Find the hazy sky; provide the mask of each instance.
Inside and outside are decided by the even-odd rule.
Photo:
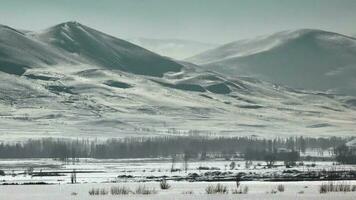
[[[307,28],[316,28],[348,34],[356,34],[356,0],[0,0],[0,24],[5,24],[17,28],[33,30],[40,30],[59,23],[74,20],[121,38],[143,37],[152,38],[177,38],[218,43],[222,43],[288,29]]]

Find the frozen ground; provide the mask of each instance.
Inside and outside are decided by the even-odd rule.
[[[277,182],[247,181],[241,182],[241,187],[249,187],[248,194],[231,194],[231,190],[235,188],[235,182],[219,182],[229,187],[229,194],[225,195],[209,195],[205,194],[205,188],[209,185],[213,185],[217,182],[199,182],[177,181],[168,181],[172,187],[168,190],[161,190],[157,181],[149,181],[146,177],[153,176],[184,176],[190,173],[201,173],[217,171],[237,173],[241,172],[269,174],[270,173],[280,173],[286,168],[282,167],[271,169],[265,169],[263,166],[264,162],[259,162],[255,161],[251,167],[246,169],[244,161],[236,161],[236,169],[230,171],[228,166],[231,161],[218,160],[214,161],[201,161],[189,162],[189,167],[187,172],[182,171],[178,172],[170,172],[172,165],[169,159],[156,158],[158,159],[111,159],[106,160],[88,159],[80,159],[80,162],[75,164],[64,164],[61,162],[48,159],[32,159],[22,160],[6,159],[0,160],[1,169],[5,171],[7,175],[0,177],[0,181],[2,184],[40,182],[50,183],[54,185],[1,185],[0,190],[0,199],[20,200],[24,199],[39,200],[76,199],[80,200],[95,199],[173,199],[181,200],[186,199],[257,199],[333,199],[337,198],[344,199],[352,199],[356,193],[352,192],[346,193],[337,193],[319,194],[319,187],[324,181],[302,182]],[[113,196],[109,195],[101,196],[90,196],[88,192],[93,188],[103,188],[109,191],[112,186],[123,186],[123,185],[133,190],[140,185],[144,185],[155,189],[159,193],[145,196],[132,194],[125,196]],[[355,166],[338,165],[336,166],[331,162],[316,162],[316,167],[310,167],[311,162],[305,162],[305,166],[293,168],[293,169],[306,171],[331,170],[356,170]],[[38,177],[22,174],[28,167],[33,167],[35,172],[60,172],[61,176],[48,176]],[[77,184],[70,184],[70,173],[75,168],[77,172]],[[285,185],[285,191],[272,194],[271,191],[276,189],[279,184]],[[216,169],[200,171],[196,169],[203,166],[206,167],[213,167]],[[118,178],[123,175],[137,177],[134,179]],[[182,168],[182,163],[177,162],[174,168]],[[347,183],[356,184],[356,181],[347,181]],[[192,192],[194,194],[182,194]]]
[[[143,184],[149,187],[154,188],[159,192],[156,194],[141,196],[143,195],[136,195],[114,196],[110,195],[100,196],[90,196],[88,192],[91,188],[104,188],[108,190],[113,186],[123,185],[123,184],[101,183],[91,184],[76,184],[72,185],[68,184],[62,185],[35,185],[1,186],[0,189],[0,199],[19,200],[31,199],[32,200],[61,200],[65,199],[82,200],[95,199],[99,200],[106,199],[110,200],[117,199],[167,199],[171,200],[200,199],[206,200],[221,199],[249,199],[253,200],[270,199],[297,199],[330,200],[338,199],[343,200],[355,198],[355,192],[341,193],[335,193],[319,194],[319,186],[322,182],[291,182],[283,183],[285,187],[285,191],[274,194],[271,194],[271,191],[276,189],[280,183],[260,182],[250,182],[242,183],[242,186],[248,186],[249,190],[248,194],[235,194],[209,195],[205,194],[205,188],[209,185],[217,183],[195,182],[191,183],[187,182],[169,182],[173,186],[168,190],[160,190],[157,182],[150,182],[148,183],[123,183],[126,186],[132,189]],[[222,183],[232,189],[235,187],[235,183],[231,182],[227,183]],[[189,191],[193,191],[193,194],[181,194]],[[76,196],[72,194],[76,192]]]
[[[131,182],[155,180],[161,180],[159,177],[167,176],[167,178],[184,177],[192,173],[203,174],[207,172],[217,172],[215,171],[225,172],[227,176],[235,177],[238,173],[242,172],[254,174],[257,176],[279,175],[286,169],[281,161],[274,164],[281,166],[270,169],[266,169],[264,161],[254,161],[247,169],[244,161],[235,161],[236,165],[235,169],[230,170],[229,165],[231,161],[218,160],[210,161],[190,161],[187,172],[183,171],[183,162],[176,162],[173,167],[182,171],[171,172],[172,164],[170,159],[81,159],[79,163],[71,164],[72,163],[65,164],[59,161],[54,161],[50,159],[40,159],[16,160],[2,159],[0,162],[1,169],[8,175],[0,177],[1,183],[18,183],[41,182],[60,184],[65,184],[70,183],[70,174],[74,169],[78,172],[76,180],[80,183],[92,183],[115,182]],[[304,166],[298,166],[294,168],[289,168],[288,170],[310,171],[333,170],[355,170],[356,166],[352,165],[335,165],[331,162],[304,162]],[[23,173],[31,167],[34,169],[34,172],[58,172],[59,176],[30,176]],[[198,167],[206,167],[211,168],[208,170],[199,170]],[[159,178],[149,178],[151,177],[157,177]]]

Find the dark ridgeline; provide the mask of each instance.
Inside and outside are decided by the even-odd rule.
[[[0,158],[52,158],[62,160],[73,160],[76,158],[142,158],[165,157],[170,157],[178,155],[189,156],[189,159],[197,158],[206,159],[208,153],[228,159],[236,155],[236,152],[243,154],[247,160],[264,160],[271,154],[283,157],[283,153],[279,152],[279,149],[286,149],[290,152],[300,152],[305,152],[307,148],[312,148],[324,150],[335,148],[352,139],[350,138],[335,137],[325,138],[297,137],[281,138],[276,138],[272,140],[250,137],[213,137],[191,136],[182,136],[178,137],[156,137],[134,138],[110,139],[102,141],[94,140],[80,140],[47,138],[43,139],[31,139],[26,141],[13,143],[7,142],[0,143]],[[293,154],[285,154],[285,155],[297,156]]]

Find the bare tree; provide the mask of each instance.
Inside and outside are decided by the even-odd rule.
[[[183,167],[185,171],[186,172],[187,172],[189,163],[188,164],[190,157],[190,153],[187,151],[185,151],[183,157],[183,162],[184,160]]]
[[[77,183],[77,175],[76,177],[77,174],[75,168],[71,174],[71,182],[72,184]]]
[[[171,171],[172,173],[175,169],[176,157],[175,153],[174,155],[173,153],[172,158],[171,163],[172,161],[171,167]]]

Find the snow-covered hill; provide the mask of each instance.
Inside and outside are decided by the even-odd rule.
[[[351,37],[335,33],[318,30],[304,29],[295,31],[285,31],[270,35],[248,40],[243,40],[227,44],[215,49],[211,50],[190,58],[187,60],[228,75],[243,76],[252,76],[280,84],[283,84],[291,87],[327,91],[332,93],[349,94],[356,95],[356,39]]]
[[[106,69],[115,69],[144,75],[157,76],[161,76],[168,71],[177,72],[181,70],[182,66],[178,63],[123,40],[116,38],[95,30],[76,22],[67,22],[50,28],[39,33],[30,33],[26,34],[5,26],[0,27],[1,46],[0,51],[0,63],[15,69],[7,70],[9,72],[14,70],[17,75],[18,71],[22,72],[24,68],[44,66],[61,64],[66,65],[92,65],[99,66]],[[21,67],[21,70],[16,69]]]
[[[141,38],[136,38],[132,39],[128,39],[128,41],[162,55],[176,59],[184,59],[210,49],[216,48],[218,46],[217,44],[207,43],[200,42],[187,40],[177,39],[161,39]]]
[[[38,33],[30,32],[26,34],[8,27],[1,27],[0,42],[0,138],[9,139],[24,137],[54,136],[59,137],[108,137],[174,135],[181,134],[240,135],[257,135],[266,137],[297,134],[308,135],[352,135],[356,129],[356,101],[355,97],[328,95],[323,93],[295,90],[250,78],[230,78],[214,72],[205,71],[190,63],[173,61],[132,44],[112,37],[80,24],[71,22],[59,25]]]
[[[35,66],[39,67],[45,65],[55,65],[61,63],[69,63],[70,61],[66,56],[52,48],[48,45],[40,42],[33,37],[29,36],[24,33],[6,26],[0,25],[0,70],[8,73],[15,74],[22,74],[28,67]]]

